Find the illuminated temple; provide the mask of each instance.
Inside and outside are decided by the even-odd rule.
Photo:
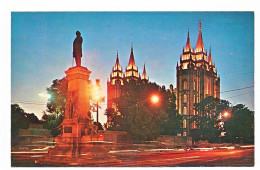
[[[177,68],[176,66],[177,76],[177,90],[176,94],[177,100],[177,107],[179,114],[183,115],[183,136],[189,135],[190,129],[196,129],[196,122],[191,122],[191,117],[195,115],[199,115],[201,114],[193,109],[194,103],[198,103],[208,96],[212,96],[215,98],[220,98],[220,79],[217,75],[217,70],[215,67],[215,63],[212,61],[211,46],[208,54],[204,47],[202,35],[201,22],[200,20],[199,27],[199,31],[197,43],[195,49],[191,47],[189,31],[188,33],[186,45],[180,57],[180,63],[177,62]]]
[[[129,82],[131,80],[140,80],[144,83],[148,83],[149,82],[149,78],[146,73],[146,69],[144,64],[144,66],[142,76],[141,76],[135,63],[133,48],[133,46],[131,46],[131,51],[129,60],[128,65],[125,70],[125,72],[123,72],[123,70],[119,62],[119,57],[117,52],[116,61],[116,62],[114,66],[110,75],[110,79],[107,83],[107,108],[116,108],[115,104],[113,101],[114,99],[119,97],[121,94],[121,89],[125,82]]]

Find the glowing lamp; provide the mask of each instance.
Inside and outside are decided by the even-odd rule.
[[[159,101],[159,97],[157,95],[153,95],[151,98],[152,103],[158,103]]]
[[[230,115],[228,114],[230,113],[227,112],[223,113],[224,118],[225,117],[228,117]]]
[[[93,96],[94,100],[98,101],[99,100],[101,96],[99,87],[98,86],[94,86],[93,89]]]

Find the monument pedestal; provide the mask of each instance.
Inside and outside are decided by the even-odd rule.
[[[69,69],[65,71],[68,82],[68,88],[66,100],[66,107],[65,112],[64,119],[62,123],[62,134],[54,139],[57,144],[54,149],[50,151],[51,156],[52,154],[58,155],[65,155],[69,157],[76,157],[80,156],[82,148],[82,144],[87,143],[92,139],[92,135],[94,128],[93,121],[91,118],[89,99],[90,97],[90,82],[89,78],[91,71],[84,67],[80,66],[76,66]]]
[[[62,122],[63,132],[61,138],[69,138],[67,137],[79,138],[88,134],[84,134],[88,126],[91,126],[92,122],[90,111],[90,106],[89,102],[90,94],[90,82],[89,78],[91,71],[84,67],[78,66],[70,68],[66,71],[65,71],[67,79],[68,79],[68,88],[66,102],[66,107],[64,121]]]

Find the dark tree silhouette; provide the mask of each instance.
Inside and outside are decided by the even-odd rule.
[[[240,143],[254,143],[254,112],[247,108],[245,105],[241,104],[236,104],[238,105],[233,106],[229,117],[225,120],[226,140],[227,142]]]
[[[30,114],[25,112],[18,104],[11,104],[11,139],[12,143],[15,142],[18,136],[19,129],[27,129],[30,123],[37,124],[35,123],[40,123],[39,119],[33,114],[35,113],[30,113]]]
[[[48,101],[47,106],[47,112],[56,114],[58,118],[59,115],[64,115],[65,111],[66,99],[68,86],[68,82],[67,78],[63,78],[59,80],[57,79],[53,80],[51,87],[47,88],[47,93],[51,95],[51,97]]]
[[[134,137],[136,142],[137,141],[152,140],[156,138],[161,134],[175,134],[177,130],[176,131],[177,126],[179,129],[179,120],[175,121],[178,117],[175,104],[175,97],[173,94],[171,95],[158,85],[154,83],[145,84],[141,81],[130,81],[124,83],[121,96],[115,100],[118,109],[117,112],[109,108],[106,113],[111,119],[109,124],[113,126],[108,129],[115,130],[119,130],[126,131]],[[159,96],[159,103],[152,103],[150,99],[155,94]]]
[[[68,83],[67,78],[63,78],[59,80],[57,79],[53,80],[53,85],[52,83],[51,87],[47,88],[47,93],[51,95],[51,97],[48,101],[47,105],[47,109],[46,111],[50,113],[48,114],[45,113],[42,118],[43,121],[44,119],[44,128],[45,128],[51,131],[51,132],[54,137],[55,137],[62,133],[61,132],[62,129],[60,125],[62,123],[64,116],[65,112],[66,100],[67,91],[68,87]]]
[[[225,110],[229,110],[230,108],[230,104],[227,100],[222,100],[209,96],[202,100],[200,103],[194,104],[194,110],[199,111],[199,115],[193,116],[190,121],[195,121],[196,123],[197,128],[195,129],[191,129],[191,134],[190,134],[193,138],[194,141],[203,140],[207,140],[210,142],[219,142],[220,140],[219,135],[220,137],[221,130],[219,126],[220,119],[219,118],[220,113],[221,113]]]

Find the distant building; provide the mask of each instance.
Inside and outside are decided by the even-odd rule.
[[[114,66],[110,75],[110,79],[107,82],[107,108],[112,108],[116,109],[116,106],[114,102],[114,99],[118,98],[121,94],[121,90],[125,83],[125,82],[129,82],[131,80],[140,80],[144,83],[148,83],[149,82],[149,78],[147,75],[146,71],[145,64],[144,65],[142,76],[139,73],[138,68],[135,63],[134,55],[133,50],[133,46],[132,46],[128,65],[125,70],[125,72],[123,72],[123,70],[119,62],[119,57],[117,52],[116,61],[116,62]]]
[[[199,27],[199,33],[197,42],[195,50],[191,48],[190,38],[188,33],[187,42],[182,54],[180,57],[180,64],[177,63],[177,68],[176,66],[177,74],[177,89],[176,93],[177,99],[177,107],[179,114],[184,115],[183,122],[183,136],[189,135],[189,129],[196,129],[196,122],[191,122],[191,117],[195,115],[199,115],[201,114],[193,109],[194,103],[198,103],[208,96],[212,96],[216,98],[220,98],[220,79],[217,75],[217,69],[215,68],[215,64],[212,60],[211,47],[208,54],[204,47],[202,36],[201,22],[200,20]]]

